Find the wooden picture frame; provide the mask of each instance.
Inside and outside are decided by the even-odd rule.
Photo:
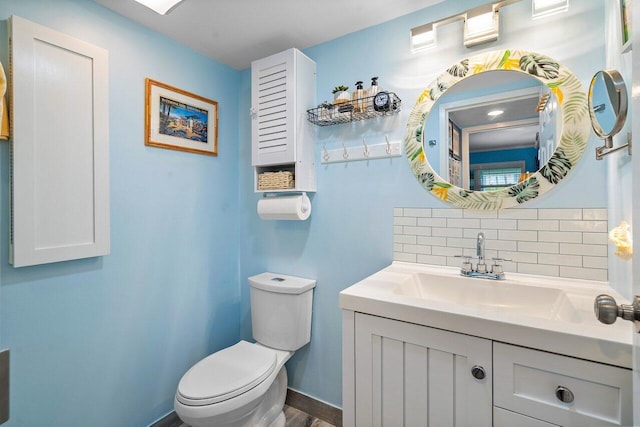
[[[214,156],[218,155],[218,102],[200,96],[151,79],[146,77],[145,82],[145,145]]]
[[[622,37],[622,53],[625,53],[631,50],[632,42],[632,35],[631,16],[632,6],[631,4],[632,0],[619,0],[620,10],[621,35]]]

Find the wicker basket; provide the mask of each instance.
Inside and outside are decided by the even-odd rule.
[[[281,171],[279,172],[266,172],[258,174],[258,189],[261,190],[287,189],[291,189],[295,187],[295,182],[293,173],[289,171]]]

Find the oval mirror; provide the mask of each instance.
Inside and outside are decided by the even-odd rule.
[[[590,83],[588,99],[588,105],[591,124],[595,134],[600,138],[605,140],[605,146],[597,148],[609,149],[613,147],[613,136],[619,132],[624,125],[626,119],[628,104],[626,88],[623,78],[617,70],[603,70],[596,73]]]
[[[565,67],[545,55],[522,51],[503,50],[478,55],[459,62],[443,73],[423,91],[410,114],[405,141],[405,152],[412,171],[423,187],[442,200],[463,208],[487,210],[511,207],[535,198],[557,185],[579,160],[588,140],[588,125],[587,100],[580,81]]]

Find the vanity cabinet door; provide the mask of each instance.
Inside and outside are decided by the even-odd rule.
[[[478,426],[492,426],[492,346],[489,340],[393,320],[357,313],[355,320],[355,417],[357,426]]]

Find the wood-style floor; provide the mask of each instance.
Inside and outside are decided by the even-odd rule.
[[[285,427],[334,427],[333,425],[319,419],[313,417],[308,414],[290,406],[286,405],[284,407],[285,419],[286,417]],[[189,427],[184,423],[177,427]]]

